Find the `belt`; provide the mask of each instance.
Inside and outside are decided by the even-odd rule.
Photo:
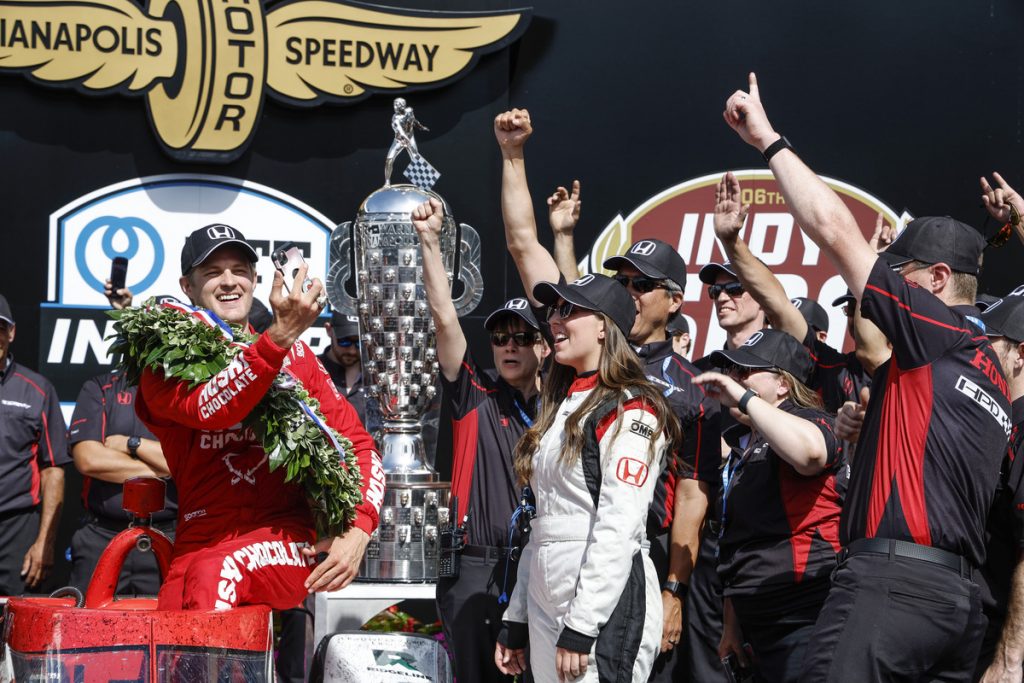
[[[90,515],[89,519],[89,523],[104,529],[116,532],[124,531],[129,528],[130,520],[113,519]],[[158,522],[153,522],[148,526],[162,532],[173,532],[175,528],[175,519]]]
[[[477,545],[466,545],[461,550],[462,554],[466,556],[490,560],[500,560],[505,558],[508,553],[508,549],[504,547],[485,546]]]
[[[865,553],[888,555],[890,560],[897,556],[926,562],[944,567],[959,574],[962,578],[973,579],[973,566],[968,559],[960,555],[938,548],[895,539],[873,538],[856,539],[842,549],[838,555],[838,560],[841,562],[850,556]]]

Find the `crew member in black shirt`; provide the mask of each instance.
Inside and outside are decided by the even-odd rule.
[[[471,681],[511,680],[498,672],[493,656],[503,613],[515,582],[518,563],[509,551],[519,545],[518,529],[510,533],[510,521],[521,497],[511,461],[515,444],[536,418],[541,364],[549,352],[526,298],[513,298],[486,319],[484,327],[490,334],[495,370],[486,370],[472,357],[451,298],[450,286],[442,261],[438,239],[443,209],[435,199],[414,209],[412,219],[421,241],[424,284],[437,335],[437,356],[441,371],[443,393],[453,412],[453,450],[452,495],[459,498],[458,517],[466,516],[467,545],[462,552],[459,578],[441,578],[437,588],[437,604],[457,679]]]
[[[814,368],[810,354],[793,336],[779,330],[755,332],[739,349],[713,352],[711,359],[727,373],[711,372],[698,376],[694,382],[705,385],[740,421],[731,437],[739,441],[722,473],[724,492],[718,565],[725,593],[725,624],[719,655],[733,654],[742,662],[748,658],[743,643],[752,646],[755,680],[773,683],[796,682],[818,613],[826,597],[839,545],[840,498],[836,475],[843,467],[841,447],[832,430],[832,419],[821,410],[820,398],[805,383]]]
[[[330,323],[325,324],[330,340],[330,345],[319,357],[339,393],[346,398],[355,409],[361,422],[366,426],[366,401],[363,391],[358,318],[334,311]]]
[[[763,153],[798,224],[832,262],[859,301],[864,317],[874,322],[893,344],[892,358],[876,373],[841,518],[842,549],[830,592],[817,623],[801,681],[970,680],[985,628],[979,588],[973,576],[985,558],[985,524],[1011,427],[1009,391],[997,357],[979,323],[973,306],[984,239],[971,227],[945,216],[914,219],[880,257],[869,245],[843,201],[799,159],[787,139],[775,132],[762,109],[755,76],[750,74],[750,92],[737,91],[727,100],[724,118],[744,140]]]
[[[71,540],[71,585],[86,591],[100,555],[116,534],[129,526],[130,518],[122,507],[123,481],[132,477],[166,477],[165,508],[153,515],[153,526],[173,538],[174,526],[177,510],[177,495],[169,475],[160,444],[138,418],[134,408],[137,387],[128,385],[122,373],[116,370],[87,380],[79,393],[68,436],[75,465],[84,477],[82,497],[88,515]],[[134,551],[125,559],[117,588],[117,594],[156,595],[162,582],[154,554]]]
[[[9,348],[15,338],[15,323],[8,301],[0,294],[0,549],[0,595],[19,596],[27,589],[39,589],[53,563],[55,541],[64,494],[64,466],[71,461],[67,451],[66,427],[56,392],[52,384],[40,375],[15,362]]]

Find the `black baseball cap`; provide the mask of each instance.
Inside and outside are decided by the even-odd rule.
[[[836,307],[849,304],[855,304],[856,299],[850,290],[847,290],[846,293],[838,297],[832,301],[832,306]]]
[[[211,224],[195,230],[187,237],[181,252],[181,269],[182,275],[186,275],[194,268],[206,260],[216,249],[231,244],[238,244],[249,258],[250,262],[255,263],[259,260],[256,251],[246,240],[243,234],[236,229],[225,224]]]
[[[13,326],[15,322],[8,302],[4,296],[0,294],[0,320],[4,321]]]
[[[587,274],[571,283],[540,282],[533,289],[533,298],[546,306],[552,306],[561,298],[582,308],[603,313],[611,319],[624,335],[628,337],[636,318],[636,306],[632,297],[624,287],[613,279],[600,274]]]
[[[975,275],[979,274],[981,256],[986,244],[982,235],[971,226],[947,216],[935,217],[923,217],[912,220],[880,256],[891,266],[895,267],[911,261],[917,261],[928,264],[945,263],[954,271]]]
[[[702,283],[709,284],[714,284],[719,275],[724,273],[730,276],[734,279],[738,280],[738,276],[729,262],[719,263],[712,262],[707,264],[700,269],[698,276]]]
[[[809,326],[818,331],[828,331],[829,327],[829,317],[827,313],[815,300],[804,297],[796,297],[790,301],[799,311]]]
[[[359,328],[358,317],[354,315],[347,315],[339,311],[332,311],[331,326],[336,338],[341,339],[349,337],[359,336]]]
[[[713,351],[710,357],[711,363],[722,368],[729,365],[760,369],[778,368],[788,372],[806,385],[815,366],[808,350],[792,336],[779,330],[765,329],[753,333],[743,345],[735,349]]]
[[[685,290],[686,278],[686,263],[677,250],[668,244],[658,239],[645,239],[633,243],[625,254],[608,258],[603,263],[603,267],[610,270],[616,270],[626,265],[631,265],[648,277],[660,280],[670,280],[676,283],[681,290]]]
[[[677,315],[667,323],[666,328],[667,333],[671,336],[678,334],[689,333],[690,331],[688,322],[685,316],[681,315]]]
[[[539,325],[533,313],[528,300],[522,297],[518,297],[509,300],[500,308],[494,311],[485,319],[484,326],[488,332],[492,331],[501,319],[511,316],[516,316],[522,319],[530,327],[535,330],[540,330]]]
[[[1024,342],[1024,296],[1008,296],[993,303],[982,312],[980,317],[985,326],[986,334],[990,337],[1005,337],[1017,343]]]
[[[998,297],[988,294],[977,294],[975,302],[975,306],[979,311],[983,312],[994,303],[1000,299]]]

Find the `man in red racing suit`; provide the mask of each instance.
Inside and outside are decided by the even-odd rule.
[[[275,322],[224,370],[195,388],[147,369],[143,375],[137,401],[137,414],[162,443],[169,468],[179,490],[178,529],[171,566],[159,593],[159,609],[225,609],[244,604],[264,604],[278,610],[297,606],[309,592],[341,589],[355,577],[370,534],[376,528],[384,487],[384,474],[374,444],[349,403],[334,390],[334,385],[311,349],[297,338],[315,320],[323,306],[322,285],[317,279],[305,294],[299,286],[285,293],[281,274],[276,272],[270,299]],[[319,403],[328,424],[352,441],[362,478],[362,502],[357,506],[355,524],[341,536],[317,540],[303,489],[297,483],[284,483],[284,468],[269,472],[266,453],[252,430],[240,424],[263,397],[284,366]],[[256,253],[235,228],[218,225],[198,229],[187,239],[182,254],[182,289],[195,305],[205,308],[227,322],[246,324],[255,278]],[[327,557],[310,569],[318,553]],[[305,267],[301,268],[296,281],[305,280]]]

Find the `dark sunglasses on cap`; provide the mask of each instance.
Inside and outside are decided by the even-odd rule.
[[[347,348],[358,344],[358,338],[354,337],[348,337],[337,340],[337,345],[343,348]]]
[[[612,278],[627,289],[631,286],[637,292],[643,294],[648,293],[657,289],[668,289],[662,280],[655,279],[644,275],[629,276],[623,275],[617,275]]]
[[[496,332],[491,334],[491,344],[498,347],[503,347],[507,345],[510,340],[518,347],[526,347],[535,344],[537,340],[537,334],[533,332],[524,332],[508,333]]]
[[[709,285],[707,289],[709,298],[713,300],[717,299],[723,291],[730,297],[737,297],[742,295],[745,291],[744,285],[737,281],[725,283]]]

